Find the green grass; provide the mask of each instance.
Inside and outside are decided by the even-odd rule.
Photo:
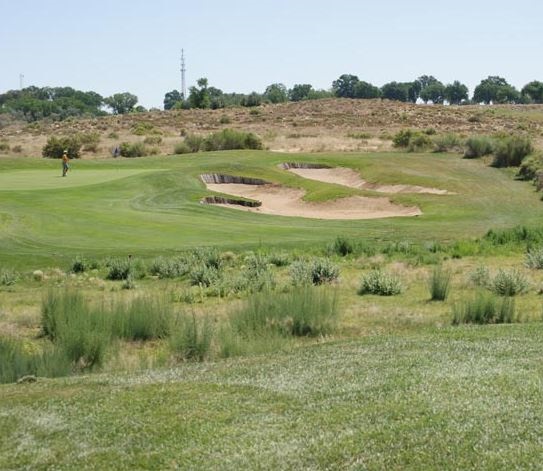
[[[0,263],[28,269],[55,264],[67,264],[76,255],[97,258],[134,254],[144,257],[152,257],[204,245],[219,246],[226,250],[230,248],[254,248],[262,245],[303,248],[330,242],[339,234],[348,238],[363,238],[370,243],[377,240],[424,240],[443,241],[484,234],[488,229],[509,227],[529,221],[535,225],[542,222],[541,204],[531,185],[513,180],[511,171],[489,168],[480,162],[462,160],[459,156],[420,154],[326,154],[297,156],[297,161],[318,162],[358,169],[366,180],[387,184],[405,183],[443,188],[457,194],[444,196],[423,194],[390,195],[395,202],[419,206],[425,214],[415,218],[392,218],[377,220],[337,221],[263,215],[200,204],[200,198],[210,194],[198,177],[203,172],[215,172],[256,177],[306,190],[306,200],[316,202],[350,195],[374,193],[304,179],[279,168],[278,164],[292,157],[261,151],[231,151],[193,155],[98,161],[78,161],[67,178],[56,177],[59,162],[42,159],[4,159],[0,161],[1,194],[0,221]]]
[[[543,324],[519,324],[496,326],[460,326],[396,336],[381,335],[350,341],[322,344],[288,353],[203,363],[187,363],[175,369],[152,371],[129,375],[101,375],[42,381],[31,385],[0,385],[0,469],[176,469],[478,469],[537,469],[541,466],[543,423],[543,397],[541,393]]]

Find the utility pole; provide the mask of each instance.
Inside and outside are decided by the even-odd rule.
[[[20,89],[22,90],[23,88],[23,82],[24,76],[23,74],[19,74]]]
[[[182,48],[181,53],[181,92],[183,100],[187,99],[186,98],[186,86],[185,75],[186,69],[185,64],[184,51]]]

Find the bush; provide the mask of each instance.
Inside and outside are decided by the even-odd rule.
[[[177,143],[174,147],[174,154],[178,155],[185,154],[193,152],[193,150],[185,143],[187,142],[180,142],[182,143]]]
[[[491,282],[490,289],[496,294],[504,296],[512,296],[523,293],[528,290],[529,284],[525,276],[517,270],[507,271],[500,269]]]
[[[467,139],[465,143],[465,147],[464,158],[476,158],[491,154],[494,149],[494,143],[493,139],[487,136],[472,136]]]
[[[406,148],[409,144],[411,139],[415,132],[409,129],[403,129],[398,132],[394,135],[392,139],[394,147]]]
[[[162,142],[162,137],[160,136],[149,136],[144,139],[143,143],[147,145],[151,145],[153,146],[160,145]]]
[[[403,287],[399,279],[380,270],[373,270],[362,278],[360,287],[358,290],[358,295],[372,294],[384,296],[388,296],[400,294],[403,291]]]
[[[221,123],[219,124],[230,124],[231,122],[231,121],[230,117],[226,115],[222,115],[219,122]]]
[[[212,266],[208,266],[204,263],[201,263],[191,268],[189,275],[191,285],[195,285],[204,287],[208,287],[216,283],[221,279],[221,275],[219,269]]]
[[[294,286],[312,285],[318,285],[332,282],[337,280],[339,276],[339,267],[331,262],[327,259],[314,259],[310,261],[297,261],[291,264],[290,269],[290,273]]]
[[[9,152],[10,148],[10,146],[7,142],[3,141],[0,141],[0,151],[1,153],[5,153]]]
[[[170,258],[158,257],[152,261],[149,267],[149,274],[157,276],[161,279],[168,278],[177,278],[189,273],[190,267],[185,258],[179,257]]]
[[[525,157],[533,152],[533,147],[530,138],[526,136],[509,136],[499,140],[494,151],[494,159],[492,165],[495,167],[501,167],[520,166],[522,161]]]
[[[57,137],[53,136],[49,137],[46,144],[42,149],[42,156],[46,158],[62,158],[64,150],[67,150],[69,158],[73,159],[80,157],[81,142],[79,136],[66,137]]]
[[[458,135],[453,133],[449,133],[440,135],[433,138],[434,152],[439,152],[437,153],[455,151],[460,149],[462,145],[462,142]]]
[[[442,266],[438,265],[433,269],[432,274],[430,278],[428,283],[431,299],[432,300],[437,300],[442,301],[446,300],[449,292],[451,276],[450,272],[444,270]]]
[[[528,268],[537,269],[543,269],[543,247],[533,249],[529,250],[526,255],[526,259],[525,264]],[[0,278],[1,281],[1,275]]]
[[[290,265],[291,261],[289,254],[285,252],[272,252],[274,253],[269,254],[267,258],[268,262],[273,265],[277,267],[281,267]]]
[[[211,134],[204,139],[201,149],[205,151],[229,150],[238,149],[263,149],[262,142],[259,137],[252,133],[248,132],[238,131],[230,129],[225,129],[221,131]]]
[[[91,132],[87,133],[81,133],[77,135],[83,147],[83,151],[92,152],[94,153],[98,151],[98,145],[100,141],[100,136],[98,132]]]
[[[196,318],[193,312],[192,316],[183,316],[179,318],[177,323],[173,328],[173,332],[170,341],[170,348],[178,359],[203,361],[209,352],[213,335],[213,331],[211,321],[206,317],[201,320]]]
[[[500,298],[488,293],[482,292],[475,295],[473,299],[457,304],[453,308],[453,317],[452,322],[454,326],[463,323],[486,324],[511,323],[515,321],[515,308],[513,299],[506,297]]]
[[[156,127],[152,124],[147,122],[138,122],[133,126],[131,131],[135,135],[142,136],[144,135],[161,134],[161,130],[154,128]]]
[[[202,136],[194,134],[185,135],[184,144],[189,148],[191,153],[193,153],[197,152],[201,149],[203,145],[204,139]]]
[[[517,176],[523,180],[536,180],[538,176],[543,170],[543,153],[539,153],[528,156],[522,160]]]
[[[426,134],[415,131],[408,129],[404,129],[395,134],[393,138],[393,143],[394,147],[405,148],[410,152],[422,151],[428,148],[432,145],[432,141],[430,137]]]
[[[86,259],[83,257],[78,255],[75,258],[72,262],[70,271],[73,273],[81,273],[87,271],[90,267],[91,263]]]
[[[332,244],[330,248],[332,252],[343,257],[350,254],[354,252],[354,247],[352,242],[346,238],[339,235]]]
[[[0,269],[0,285],[3,286],[9,286],[13,285],[19,280],[20,276],[18,273],[13,270],[9,269]]]
[[[471,282],[476,286],[486,288],[490,287],[491,281],[489,269],[483,265],[479,265],[475,270],[471,272],[469,277]]]
[[[140,142],[130,143],[124,142],[120,144],[120,155],[124,157],[132,158],[137,157],[141,157],[149,154],[144,144]]]
[[[133,273],[132,261],[127,258],[112,258],[107,261],[106,264],[108,272],[105,279],[112,280],[125,280]]]
[[[17,153],[21,153],[22,151],[23,150],[21,145],[15,145],[14,147],[13,145],[12,152]]]

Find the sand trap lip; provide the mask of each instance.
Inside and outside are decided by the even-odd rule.
[[[252,200],[261,205],[251,207],[239,201],[229,202],[230,198],[225,198],[226,203],[220,202],[220,196],[214,201],[210,199],[202,202],[252,212],[283,216],[300,217],[320,219],[369,219],[416,216],[423,214],[418,207],[407,207],[395,204],[385,197],[370,197],[354,196],[321,203],[309,203],[303,201],[304,190],[285,187],[260,180],[216,174],[207,174],[200,176],[209,190]],[[231,183],[213,183],[217,181],[226,181],[231,179],[235,182]],[[258,181],[258,183],[238,183],[237,181],[249,181]]]
[[[353,188],[370,190],[385,193],[423,193],[441,195],[452,194],[446,190],[444,190],[413,185],[382,185],[368,182],[362,179],[359,173],[352,169],[344,167],[331,167],[326,165],[302,163],[284,163],[279,166],[284,169],[289,171],[304,178],[328,183],[337,184]]]

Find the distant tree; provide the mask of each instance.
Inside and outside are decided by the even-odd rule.
[[[463,101],[468,100],[468,90],[467,86],[463,84],[456,80],[452,84],[448,84],[445,88],[444,95],[446,100],[451,104],[459,104]]]
[[[433,84],[438,83],[442,83],[433,76],[429,75],[421,75],[415,82],[419,83],[417,88],[421,91],[423,90],[427,87]]]
[[[356,98],[366,99],[379,98],[381,95],[381,90],[377,87],[367,82],[363,81],[356,82],[354,93]]]
[[[312,85],[308,84],[295,84],[292,89],[289,90],[288,95],[289,100],[295,102],[309,99],[312,92],[314,92]]]
[[[251,107],[260,106],[262,101],[262,97],[256,92],[252,92],[252,93],[248,95],[243,99],[241,105],[247,107]]]
[[[138,105],[134,107],[133,112],[138,113],[148,112],[147,111],[147,110],[144,106],[140,105]]]
[[[351,98],[355,98],[355,89],[356,85],[359,81],[359,78],[357,76],[348,74],[343,74],[336,80],[332,82],[332,88],[334,92],[337,97]]]
[[[266,89],[264,93],[264,98],[273,103],[280,103],[288,101],[288,95],[287,90],[284,84],[280,83],[276,83],[269,85]]]
[[[497,76],[490,76],[487,78],[482,80],[479,85],[475,88],[473,98],[474,102],[487,104],[494,103],[504,103],[508,102],[513,103],[520,101],[520,95],[517,90],[508,83],[504,78]]]
[[[521,91],[521,95],[529,102],[536,103],[540,104],[543,103],[543,82],[537,81],[532,81],[527,84],[523,87]]]
[[[211,104],[211,100],[208,89],[208,82],[207,78],[201,78],[197,80],[197,87],[193,86],[189,88],[189,96],[188,101],[191,108],[198,108],[205,109],[210,108]]]
[[[173,108],[178,102],[182,102],[183,98],[181,94],[178,90],[173,90],[165,94],[163,103],[164,105],[164,110],[169,110]]]
[[[211,109],[218,109],[223,108],[227,105],[225,103],[223,91],[215,87],[208,87],[207,91],[209,95],[210,101],[210,105]]]
[[[405,102],[409,101],[409,85],[405,83],[391,82],[386,84],[381,88],[382,96],[383,98]]]
[[[310,100],[312,100],[330,98],[334,97],[334,93],[332,91],[321,89],[315,90],[313,89],[309,91],[308,98]]]
[[[420,92],[419,97],[426,103],[431,100],[434,104],[442,104],[444,100],[445,96],[445,86],[439,81],[436,80],[424,86]]]
[[[118,93],[104,99],[104,103],[111,108],[114,114],[124,114],[133,111],[138,101],[138,97],[134,95],[127,92],[122,93]]]

